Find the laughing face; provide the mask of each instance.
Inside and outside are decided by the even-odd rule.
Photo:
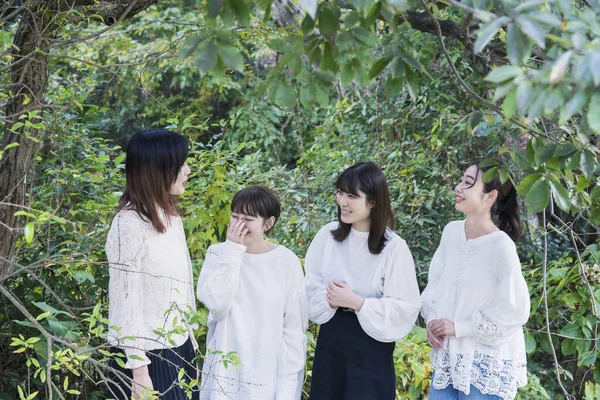
[[[471,165],[464,173],[459,183],[454,190],[456,198],[455,203],[455,209],[465,214],[490,212],[489,211],[495,200],[495,195],[488,193],[484,193],[484,184],[482,179],[483,173],[478,169],[477,165]]]
[[[369,231],[370,227],[370,219],[372,204],[368,202],[365,194],[360,189],[356,195],[351,193],[344,192],[338,189],[336,196],[336,201],[340,209],[341,221],[352,226],[359,231]]]

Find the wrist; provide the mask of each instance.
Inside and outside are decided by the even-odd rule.
[[[149,374],[148,366],[146,365],[143,366],[135,368],[132,369],[132,374],[134,378],[139,377],[148,376]]]
[[[357,295],[354,304],[354,306],[352,308],[356,311],[354,312],[359,312],[362,308],[364,304],[365,300],[365,298]]]

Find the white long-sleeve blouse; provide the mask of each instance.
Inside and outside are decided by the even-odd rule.
[[[523,328],[529,317],[530,301],[527,285],[523,277],[515,244],[505,232],[498,231],[473,239],[466,239],[465,221],[453,221],[445,227],[439,247],[435,253],[430,266],[427,285],[422,295],[422,306],[421,313],[427,324],[435,319],[445,318],[454,322],[456,336],[444,339],[444,350],[432,350],[430,356],[434,369],[434,378],[432,385],[440,390],[450,385],[469,395],[471,384],[485,394],[497,395],[506,400],[514,399],[517,389],[527,383],[526,357]]]
[[[203,366],[200,398],[204,400],[229,399],[300,400],[303,379],[307,340],[305,333],[308,324],[306,295],[303,272],[298,256],[281,245],[266,253],[250,254],[245,252],[246,246],[227,241],[210,247],[198,279],[197,290],[198,299],[209,309],[207,344],[207,355]],[[229,352],[234,352],[239,361],[239,367],[224,363]]]
[[[314,238],[307,253],[305,261],[307,291],[309,302],[309,319],[316,323],[323,324],[332,318],[337,309],[329,306],[326,296],[326,289],[330,282],[335,280],[344,282],[350,286],[355,293],[365,298],[364,306],[357,312],[358,320],[363,330],[371,337],[382,342],[393,342],[402,338],[410,332],[418,316],[421,303],[412,255],[405,241],[392,231],[388,229],[386,233],[388,239],[382,253],[375,255],[370,253],[368,247],[368,232],[361,232],[352,228],[350,233],[344,241],[336,242],[330,232],[338,227],[338,222],[332,222],[323,227]]]
[[[181,217],[164,217],[166,232],[161,234],[154,229],[150,221],[145,221],[133,210],[125,209],[118,212],[113,221],[107,239],[105,249],[109,265],[109,320],[112,326],[108,333],[108,340],[112,345],[123,349],[127,356],[126,368],[135,368],[151,363],[145,353],[149,350],[178,347],[191,337],[194,347],[197,348],[191,328],[184,321],[184,314],[195,311],[195,301],[192,269]],[[157,334],[156,330],[163,333],[168,335]],[[180,332],[174,333],[177,328]]]

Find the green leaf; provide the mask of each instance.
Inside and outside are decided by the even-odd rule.
[[[522,16],[516,18],[517,23],[520,27],[521,31],[531,38],[540,48],[545,49],[545,29],[538,23],[534,21],[528,19]]]
[[[391,57],[383,57],[374,62],[369,72],[369,79],[372,79],[380,74],[390,62],[391,61]]]
[[[342,85],[342,86],[346,87],[352,83],[354,76],[354,71],[352,67],[352,63],[346,63],[342,68],[342,70],[340,76],[340,81]]]
[[[595,363],[597,358],[597,354],[596,350],[592,350],[586,352],[579,355],[578,360],[578,366],[593,366]]]
[[[550,187],[548,181],[544,179],[539,179],[533,184],[527,194],[526,198],[526,202],[528,206],[528,210],[531,214],[539,212],[544,210],[547,206],[549,202],[550,196]]]
[[[588,105],[587,119],[589,127],[597,134],[600,135],[600,92],[596,92],[592,97]],[[596,64],[595,68],[600,70],[600,66]]]
[[[376,44],[377,38],[375,34],[368,30],[364,28],[360,27],[353,28],[354,39],[363,45],[370,48]]]
[[[571,339],[563,338],[561,342],[561,353],[566,356],[573,355],[576,351],[575,340]]]
[[[570,155],[574,153],[577,149],[577,147],[572,143],[560,143],[558,147],[555,154],[556,155],[560,157],[565,157]]]
[[[526,351],[529,355],[530,354],[534,352],[536,348],[536,341],[534,335],[527,331],[524,336],[525,336],[525,341]]]
[[[558,206],[559,208],[568,213],[571,207],[571,203],[568,190],[557,180],[553,179],[550,182],[551,187],[554,201]]]
[[[222,42],[218,42],[217,50],[224,64],[229,68],[238,72],[243,73],[244,69],[244,60],[242,55],[239,49],[234,45],[230,43]]]
[[[337,73],[339,68],[334,56],[332,48],[329,44],[325,44],[323,54],[320,65],[320,68],[324,71],[329,71]]]
[[[401,57],[395,57],[392,61],[390,66],[390,70],[392,78],[395,79],[400,78],[404,75],[405,71],[405,66],[404,62]]]
[[[542,149],[536,150],[535,159],[536,163],[539,165],[544,163],[551,159],[554,155],[556,151],[558,145],[555,143],[548,143],[541,148]]]
[[[247,0],[229,0],[230,3],[236,18],[240,25],[247,28],[251,26],[250,14],[250,10],[246,1]]]
[[[300,0],[300,6],[314,21],[316,18],[317,11],[318,7],[318,3],[317,0]]]
[[[492,167],[485,172],[482,177],[483,182],[487,182],[485,183],[492,181],[498,174],[498,167]]]
[[[296,94],[292,86],[286,82],[281,82],[277,88],[275,99],[276,103],[282,106],[293,107],[296,105]]]
[[[33,241],[35,226],[33,222],[28,222],[30,223],[27,223],[24,229],[24,235],[26,242],[26,243],[30,243]]]
[[[477,110],[473,112],[472,112],[469,117],[467,121],[467,125],[466,125],[468,133],[473,134],[479,124],[482,120],[484,115],[481,111]]]
[[[279,38],[275,38],[270,41],[269,40],[268,46],[273,50],[278,52],[285,53],[289,48],[287,44],[283,39]]]
[[[581,154],[580,163],[580,167],[585,176],[589,178],[593,176],[596,161],[593,153],[589,150],[585,149]]]
[[[494,19],[487,23],[478,31],[477,36],[478,36],[474,45],[474,49],[473,50],[475,54],[479,54],[489,43],[494,37],[498,31],[509,19],[508,17],[501,17]]]
[[[520,67],[511,65],[502,66],[495,69],[490,72],[484,79],[491,82],[498,83],[504,82],[510,79],[514,79],[515,77],[523,75],[523,71]]]
[[[199,47],[194,60],[196,65],[201,72],[205,73],[213,69],[216,65],[218,60],[217,54],[217,50],[214,38],[209,38],[203,42]]]
[[[565,106],[563,106],[560,116],[559,123],[561,125],[565,124],[573,115],[581,111],[585,104],[587,100],[587,96],[586,92],[582,91],[577,91],[575,95],[569,100]]]
[[[223,0],[207,0],[207,5],[208,13],[211,18],[216,19],[217,17],[220,13],[222,9],[223,4]]]
[[[549,79],[552,84],[557,84],[564,76],[569,65],[570,59],[573,53],[572,51],[567,51],[560,56],[554,63],[550,72]]]
[[[318,16],[319,30],[326,40],[332,42],[334,39],[338,30],[339,30],[340,9],[334,5],[330,3],[321,3],[322,8],[321,9]]]
[[[514,22],[507,25],[507,39],[506,43],[507,49],[507,54],[510,62],[514,65],[519,65],[530,55],[532,48],[532,44],[521,32]]]
[[[404,80],[400,78],[396,79],[391,78],[393,77],[388,77],[385,84],[385,88],[386,94],[388,98],[391,97],[397,96],[402,90]]]
[[[517,109],[516,89],[514,89],[508,94],[503,102],[503,111],[505,119],[508,120],[513,116]]]

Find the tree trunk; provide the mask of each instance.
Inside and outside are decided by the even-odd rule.
[[[22,229],[20,218],[13,216],[24,204],[28,175],[33,167],[42,133],[39,129],[16,125],[19,122],[25,122],[30,111],[39,110],[38,118],[31,121],[40,124],[44,105],[43,100],[48,82],[48,41],[54,37],[60,28],[56,23],[56,14],[66,12],[70,9],[76,9],[87,15],[93,14],[102,16],[106,25],[111,25],[135,15],[157,2],[157,0],[85,0],[53,1],[29,0],[17,14],[21,17],[13,43],[17,47],[11,51],[12,60],[11,71],[12,80],[11,99],[6,106],[6,120],[1,149],[5,150],[0,161],[0,281],[9,273],[11,264],[14,260],[15,245]],[[12,143],[17,143],[18,147],[5,148]],[[68,23],[68,18],[62,22]]]
[[[2,145],[3,149],[10,144],[17,143],[18,147],[13,147],[5,151],[0,162],[0,279],[10,271],[9,260],[14,257],[13,253],[17,239],[20,234],[19,218],[14,215],[24,203],[24,199],[27,175],[31,169],[38,147],[34,139],[41,135],[37,129],[21,127],[14,130],[15,122],[24,122],[29,111],[37,109],[42,113],[43,97],[48,83],[48,59],[47,54],[48,42],[41,32],[51,33],[52,29],[45,24],[43,12],[27,12],[22,15],[13,43],[17,48],[12,50],[13,61],[11,70],[13,86],[12,90],[13,96],[6,106],[6,121]],[[20,120],[21,115],[24,119]]]

